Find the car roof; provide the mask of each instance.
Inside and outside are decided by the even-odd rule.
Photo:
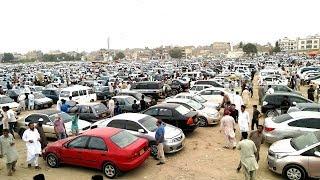
[[[171,102],[184,103],[189,104],[187,103],[194,100],[183,98],[171,98],[167,100],[164,101],[167,102]]]
[[[115,128],[109,127],[103,127],[101,128],[97,128],[91,129],[82,133],[82,135],[89,135],[94,136],[107,137],[105,136],[109,137],[112,136],[117,133],[123,130]]]
[[[117,95],[119,96],[114,96],[111,98],[118,98],[122,99],[130,97],[131,98],[133,96],[123,95]]]
[[[160,107],[167,108],[175,108],[181,106],[180,104],[174,103],[160,103],[162,104],[158,104],[156,105],[151,107],[151,108],[155,107],[160,108],[158,107],[162,108]]]
[[[277,91],[272,94],[266,94],[266,96],[274,96],[278,95],[287,96],[292,96],[301,97],[305,98],[302,96],[294,93],[288,92],[279,92]]]
[[[79,106],[84,105],[88,106],[92,106],[100,104],[103,104],[99,102],[87,102],[85,103],[78,104]]]
[[[50,116],[50,115],[59,113],[62,112],[54,109],[46,109],[44,110],[40,110],[33,112],[35,113],[31,113],[27,116],[31,115],[36,114],[44,114]]]
[[[296,112],[287,113],[293,118],[319,118],[320,116],[320,112],[310,111],[303,111],[303,113],[300,112],[302,111],[294,111]]]
[[[62,89],[62,91],[72,91],[79,90],[83,90],[92,89],[90,87],[78,85],[72,85],[74,86],[67,87]]]
[[[313,107],[320,108],[320,104],[316,103],[297,103],[296,106],[304,108]]]
[[[120,114],[111,118],[110,120],[117,119],[121,119],[133,121],[137,121],[144,118],[148,116],[149,115],[137,113],[122,113],[124,114]]]
[[[188,92],[183,92],[176,95],[177,96],[181,95],[186,96],[194,96],[196,95]]]

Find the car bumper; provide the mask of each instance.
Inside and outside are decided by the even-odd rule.
[[[165,142],[164,145],[164,152],[167,153],[174,153],[179,151],[183,149],[184,147],[184,139],[181,141],[180,141],[173,143],[169,143]]]
[[[265,138],[265,142],[272,144],[273,143],[282,139],[282,138],[276,135],[269,133],[263,133],[263,134]]]
[[[122,163],[117,164],[117,168],[118,167],[120,171],[129,171],[134,169],[140,166],[150,155],[150,148],[139,157],[133,160],[133,161]]]
[[[219,124],[220,120],[220,118],[218,115],[217,117],[213,116],[208,116],[207,120],[208,122],[208,124]]]
[[[285,165],[285,163],[280,159],[276,159],[275,157],[268,155],[267,159],[268,163],[268,166],[269,170],[270,170],[278,174],[282,174],[283,169]]]

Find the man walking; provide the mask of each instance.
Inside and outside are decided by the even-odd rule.
[[[235,104],[231,104],[230,109],[230,117],[231,115],[237,124],[238,122],[238,120],[239,112],[236,108]]]
[[[15,144],[14,138],[11,133],[10,135],[8,128],[3,130],[3,134],[4,135],[0,136],[0,157],[6,156],[6,165],[8,173],[8,174],[6,175],[11,176],[13,175],[11,174],[17,170],[15,169],[18,158],[18,153],[16,149]]]
[[[6,106],[7,112],[8,121],[9,125],[9,130],[13,137],[14,137],[14,130],[16,129],[17,123],[17,119],[15,113],[12,109],[9,108],[9,106]]]
[[[240,150],[240,160],[241,164],[237,169],[238,172],[243,165],[244,169],[245,180],[255,180],[256,172],[256,171],[258,168],[258,164],[256,160],[255,155],[257,152],[256,146],[252,140],[247,139],[248,135],[247,133],[243,132],[242,133],[243,140],[241,140],[238,144],[236,148],[239,150]]]
[[[109,96],[108,106],[110,113],[110,117],[113,117],[114,115],[115,104],[114,100],[110,97]]]
[[[33,110],[34,109],[35,99],[33,92],[31,92],[28,96],[28,102],[29,100],[28,104],[28,108],[29,110]]]
[[[165,159],[163,143],[164,141],[164,137],[165,131],[164,126],[165,126],[161,120],[158,120],[156,124],[158,128],[157,129],[155,135],[155,137],[157,145],[157,149],[158,153],[157,157],[160,161],[160,162],[156,164],[159,165],[165,164]]]
[[[239,116],[238,121],[239,127],[241,134],[241,135],[243,134],[247,134],[248,136],[249,128],[249,114],[246,110],[245,112],[246,106],[242,105],[241,107],[241,111],[239,112]],[[243,138],[244,137],[241,137],[241,141]]]
[[[54,122],[54,130],[58,139],[58,140],[63,139],[65,139],[67,137],[66,134],[65,126],[64,122],[61,118],[61,117],[58,116]]]
[[[41,149],[44,149],[47,145],[48,144],[47,139],[44,132],[42,125],[43,125],[43,120],[41,117],[38,121],[38,123],[36,127],[36,128],[40,136]]]
[[[257,129],[258,129],[259,121],[260,113],[257,108],[257,105],[253,105],[253,113],[251,125],[251,130],[254,130],[254,126],[255,124]]]
[[[223,147],[225,148],[235,149],[236,145],[235,132],[235,121],[233,117],[231,116],[230,115],[230,111],[225,111],[224,115],[221,119],[220,134],[223,130],[225,136],[226,142],[226,146]]]
[[[147,107],[146,101],[144,99],[144,95],[142,95],[141,98],[140,103],[141,111],[145,110]]]
[[[27,158],[28,168],[30,168],[33,164],[35,167],[35,169],[40,169],[39,165],[38,164],[38,158],[41,153],[41,150],[40,135],[34,125],[34,123],[30,122],[28,125],[29,128],[28,129],[24,131],[23,135],[22,140],[26,142],[27,152]]]
[[[133,113],[135,113],[139,112],[139,105],[135,103],[137,103],[137,102],[135,99],[132,105],[132,109]]]
[[[314,91],[313,85],[310,85],[310,87],[307,91],[308,97],[308,99],[314,101],[314,95],[315,89]]]
[[[256,161],[258,162],[260,158],[259,156],[260,148],[261,144],[263,144],[265,140],[265,139],[262,133],[263,129],[263,126],[262,125],[258,125],[258,127],[256,131],[252,131],[250,134],[249,139],[251,139],[254,143],[256,147],[257,151],[256,156]]]

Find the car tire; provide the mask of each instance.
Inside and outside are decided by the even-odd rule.
[[[179,93],[176,89],[172,89],[174,90],[171,90],[171,95],[174,96],[178,94]]]
[[[53,153],[49,153],[46,157],[46,161],[49,167],[50,166],[51,168],[55,168],[59,167],[59,161],[58,157],[54,154]]]
[[[39,105],[35,105],[34,109],[37,110],[41,109],[40,108],[40,106]]]
[[[304,169],[297,165],[289,165],[284,169],[283,173],[284,177],[285,177],[290,180],[305,180],[307,177],[306,173]]]
[[[208,125],[207,119],[204,117],[200,117],[198,118],[199,122],[199,126],[201,127],[204,127]]]
[[[92,100],[91,98],[90,102],[94,102],[93,98]]]
[[[23,134],[25,130],[26,129],[21,128],[18,133],[21,139],[22,139]]]
[[[158,151],[157,146],[155,142],[153,142],[149,144],[149,146],[151,150],[151,155],[153,158],[157,158]]]
[[[115,178],[118,174],[119,173],[117,168],[111,163],[105,163],[103,167],[103,172],[105,175],[106,176],[111,179]]]
[[[275,110],[268,110],[266,113],[266,117],[274,117],[279,115],[277,111]]]

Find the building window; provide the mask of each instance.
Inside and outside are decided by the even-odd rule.
[[[316,40],[315,39],[314,44],[317,44],[319,42]]]
[[[301,44],[305,44],[305,41],[301,41]]]
[[[306,47],[302,46],[301,45],[301,49],[304,49]]]
[[[311,49],[312,47],[312,45],[306,45],[306,49]]]
[[[316,45],[314,45],[313,48],[316,49],[319,47]]]
[[[308,40],[307,43],[308,44],[312,44],[312,40]]]

